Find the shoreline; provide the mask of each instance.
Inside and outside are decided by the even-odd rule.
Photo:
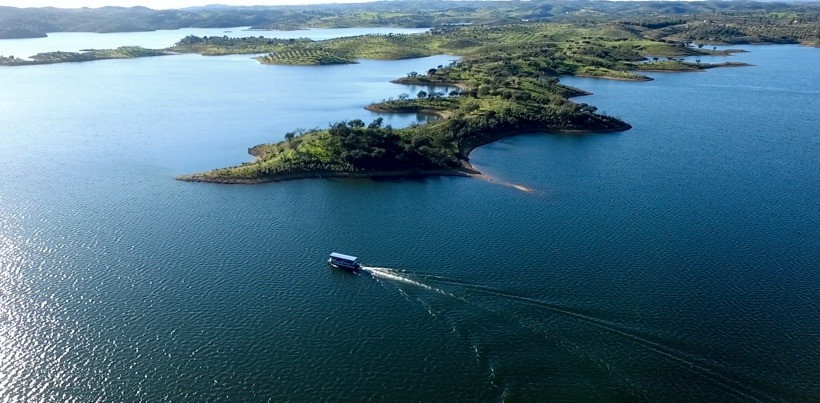
[[[429,170],[374,171],[370,172],[364,171],[326,171],[304,172],[293,172],[277,174],[262,178],[246,179],[205,178],[202,173],[177,176],[174,180],[189,182],[224,184],[251,185],[279,182],[304,179],[331,179],[335,178],[358,179],[395,178],[405,178],[439,176],[452,176],[469,177],[481,174],[477,171],[473,172],[463,171],[455,169],[433,169]]]
[[[577,129],[573,130],[563,129],[558,130],[554,129],[533,127],[525,128],[520,128],[508,131],[500,132],[495,135],[486,138],[471,144],[467,144],[463,146],[460,151],[464,157],[462,161],[467,166],[479,174],[482,174],[473,165],[469,163],[469,154],[477,148],[493,143],[502,139],[528,133],[540,133],[554,135],[579,135],[594,134],[617,133],[630,130],[632,126],[624,122],[624,126],[602,129],[587,129],[581,130]]]
[[[469,161],[469,154],[477,148],[497,141],[506,138],[528,133],[539,133],[558,135],[578,135],[602,133],[616,133],[626,131],[633,127],[626,122],[625,125],[606,129],[560,130],[532,127],[503,131],[471,144],[460,146],[461,155],[461,168],[384,171],[335,171],[291,172],[275,174],[270,176],[250,179],[218,178],[207,178],[204,173],[198,173],[176,176],[174,180],[189,182],[223,184],[252,185],[306,179],[331,179],[335,178],[362,179],[395,178],[412,178],[438,176],[468,177],[485,179],[493,177],[476,169]],[[515,188],[527,192],[532,190],[521,185],[510,185]],[[253,153],[251,148],[248,153],[256,158],[260,158]]]
[[[750,67],[755,67],[755,65],[742,62],[724,62],[722,63],[703,64],[697,65],[690,69],[637,69],[632,71],[641,72],[664,73],[692,73],[705,72],[708,70],[718,68],[727,68]]]
[[[131,47],[125,46],[114,49],[85,49],[75,52],[46,52],[33,55],[26,58],[22,58],[11,56],[7,57],[0,55],[0,66],[5,67],[16,67],[40,65],[50,65],[70,63],[83,63],[108,60],[128,60],[144,58],[169,56],[180,55],[178,53],[162,49],[151,49],[139,47]]]
[[[640,78],[631,78],[619,77],[603,76],[585,75],[581,74],[579,75],[571,75],[571,77],[602,79],[619,81],[636,82],[644,82],[653,81],[654,79],[650,77]],[[644,69],[640,71],[645,71]]]

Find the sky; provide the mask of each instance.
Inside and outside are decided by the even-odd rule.
[[[367,1],[365,0],[209,0],[98,0],[0,0],[0,6],[25,7],[45,7],[50,6],[64,8],[117,6],[131,7],[132,6],[143,6],[155,9],[170,9],[213,4],[238,5],[283,5],[329,3],[358,3]]]

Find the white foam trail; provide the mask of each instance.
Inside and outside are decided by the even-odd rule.
[[[393,281],[410,285],[451,297],[468,303],[464,298],[456,296],[451,293],[435,287],[414,280],[403,275],[398,271],[394,269],[382,267],[371,267],[362,265],[360,268],[375,277]]]
[[[425,289],[434,291],[443,292],[428,285],[418,282],[406,277],[401,275],[395,271],[389,268],[361,266],[361,269],[366,271],[372,275],[378,277],[391,280],[408,284],[419,287]]]

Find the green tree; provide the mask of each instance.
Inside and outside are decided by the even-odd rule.
[[[383,123],[383,118],[381,117],[374,119],[368,126],[369,129],[380,129]]]

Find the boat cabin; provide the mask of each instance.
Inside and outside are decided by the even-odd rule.
[[[329,257],[328,263],[334,266],[344,268],[352,269],[356,269],[361,268],[357,257],[353,256],[346,255],[335,252],[330,254],[330,259]]]

